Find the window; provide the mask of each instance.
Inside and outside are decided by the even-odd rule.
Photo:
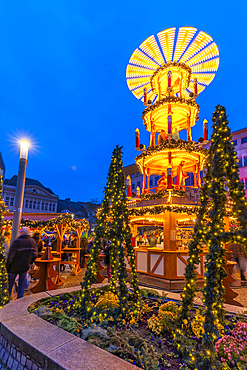
[[[139,187],[141,187],[141,182],[139,180],[137,183],[137,187],[141,188]]]
[[[52,211],[55,212],[55,204],[53,204],[53,208]]]
[[[48,203],[45,203],[45,209],[47,212],[48,208]]]
[[[27,200],[25,200],[25,208],[28,208],[28,205],[29,201]]]
[[[133,190],[135,190],[135,183],[132,183],[131,188]]]
[[[242,158],[243,157],[237,157],[238,163],[238,165],[240,168],[243,167]]]
[[[49,210],[51,213],[52,208],[52,204],[49,204]]]
[[[34,201],[33,204],[33,209],[36,209],[36,201]]]
[[[243,137],[241,139],[241,144],[246,143],[247,143],[247,136]]]
[[[243,166],[246,167],[247,165],[247,156],[244,156],[243,159],[244,159],[244,163]]]
[[[237,139],[233,140],[232,139],[232,143],[235,147],[237,144]]]
[[[32,209],[32,200],[30,200],[29,203],[29,208]]]
[[[44,202],[42,202],[42,210],[44,210]]]
[[[37,205],[37,210],[41,209],[40,208],[40,202],[38,200]]]
[[[9,197],[6,197],[5,205],[8,206],[9,204]]]
[[[154,186],[153,185],[153,179],[150,179],[150,187]]]
[[[14,202],[14,198],[11,197],[10,202],[10,206],[13,206]]]

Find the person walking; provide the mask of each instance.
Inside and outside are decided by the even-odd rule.
[[[10,232],[6,231],[5,230],[4,237],[5,239],[3,244],[4,250],[5,248],[4,254],[6,258],[7,259],[10,247],[10,242],[11,236]]]
[[[230,244],[231,256],[231,260],[237,263],[233,268],[232,273],[233,278],[234,278],[239,282],[239,286],[241,286],[241,274],[244,279],[243,284],[246,284],[247,278],[247,260],[244,245],[237,243],[232,243]]]
[[[23,227],[20,231],[20,235],[18,239],[16,239],[10,248],[7,261],[6,268],[8,273],[9,285],[9,296],[11,296],[13,286],[17,275],[19,275],[19,283],[17,299],[23,297],[24,293],[27,272],[30,268],[30,264],[36,259],[37,255],[37,246],[34,240],[30,235],[30,229],[27,227]]]
[[[33,235],[33,239],[35,240],[37,247],[38,253],[41,253],[43,250],[44,243],[41,238],[41,234],[39,232],[35,232]]]

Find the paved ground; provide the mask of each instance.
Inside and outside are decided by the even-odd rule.
[[[61,285],[60,285],[58,289],[68,288],[69,287],[76,286],[80,286],[80,282],[82,281],[85,273],[85,269],[81,269],[83,270],[76,276],[72,276],[70,268],[67,264],[66,267],[65,272],[61,274],[61,276],[64,281],[65,282]],[[235,298],[235,300],[240,302],[244,307],[247,307],[247,285],[243,285],[242,287],[236,289],[232,289],[239,295]],[[197,294],[196,294],[198,298],[202,298],[202,294],[201,292],[197,292]],[[24,296],[32,294],[29,290],[25,292]],[[16,299],[17,295],[15,291],[13,291],[13,299]],[[37,283],[30,283],[30,287],[34,286]],[[104,282],[107,282],[107,279],[105,279]],[[1,370],[1,366],[0,369]]]

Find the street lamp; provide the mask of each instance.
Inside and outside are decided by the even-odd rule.
[[[10,244],[11,246],[16,239],[17,239],[19,231],[21,218],[22,214],[22,210],[24,194],[25,185],[26,171],[28,152],[29,146],[29,142],[26,140],[21,140],[20,145],[20,153],[19,168],[17,181],[17,185],[15,201],[14,207],[13,220],[12,227],[11,240]]]

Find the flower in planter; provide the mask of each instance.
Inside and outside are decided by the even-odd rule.
[[[215,350],[222,362],[226,362],[230,364],[231,365],[236,365],[237,364],[246,366],[247,360],[246,342],[238,339],[233,336],[227,335],[223,336],[225,337],[219,339],[216,343],[215,346]]]
[[[119,305],[119,301],[118,296],[111,292],[107,292],[100,296],[96,304],[95,303],[95,307],[110,308],[117,308]]]

